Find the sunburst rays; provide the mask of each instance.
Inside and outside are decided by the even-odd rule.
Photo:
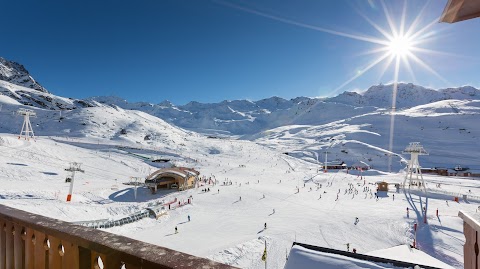
[[[384,28],[364,14],[358,13],[371,26],[379,33],[379,37],[346,33],[309,24],[269,14],[235,4],[222,0],[212,0],[213,2],[252,14],[292,25],[359,41],[371,43],[375,47],[368,51],[360,54],[369,55],[373,58],[361,70],[356,72],[327,95],[330,96],[336,95],[342,89],[369,71],[382,64],[379,80],[383,77],[387,70],[391,70],[393,64],[393,82],[392,101],[390,115],[390,126],[388,150],[392,153],[394,140],[395,115],[397,91],[400,72],[401,69],[406,70],[411,79],[416,83],[416,78],[415,73],[412,67],[412,63],[418,68],[422,68],[447,84],[451,84],[433,68],[420,58],[418,54],[444,55],[448,54],[429,49],[422,47],[427,43],[435,39],[435,32],[431,28],[440,21],[438,17],[423,26],[421,21],[431,0],[428,0],[417,15],[409,25],[407,25],[407,1],[404,0],[402,11],[399,18],[395,18],[391,13],[385,1],[381,0],[381,10],[389,28]],[[390,155],[388,166],[390,171],[392,160]],[[369,1],[371,8],[374,3]]]

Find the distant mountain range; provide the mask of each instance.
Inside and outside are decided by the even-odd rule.
[[[143,102],[130,103],[122,98],[111,96],[101,96],[88,98],[83,100],[61,97],[51,94],[31,77],[23,65],[0,58],[0,92],[22,104],[45,109],[58,110],[71,110],[79,108],[109,106],[142,111],[160,118],[177,126],[202,133],[233,135],[251,135],[266,130],[286,125],[299,124],[307,124],[318,125],[373,111],[379,108],[390,109],[392,105],[393,85],[376,85],[363,92],[345,92],[337,96],[328,98],[319,98],[299,97],[288,100],[278,97],[273,97],[256,101],[242,100],[224,101],[217,103],[201,103],[193,101],[183,105],[175,105],[168,101],[164,101],[158,104]],[[400,110],[443,100],[480,100],[480,90],[470,86],[435,90],[408,83],[398,83],[396,109]],[[13,88],[11,84],[21,86]]]
[[[34,80],[22,65],[1,59],[0,64],[1,77],[0,84],[0,132],[19,133],[22,120],[11,115],[21,107],[29,106],[37,112],[37,118],[32,120],[37,135],[82,137],[86,136],[131,142],[135,144],[148,144],[155,140],[165,147],[183,146],[187,138],[197,136],[196,132],[206,134],[211,138],[226,137],[250,140],[295,157],[311,162],[321,161],[327,149],[330,161],[344,161],[350,164],[360,162],[367,163],[380,170],[395,170],[404,167],[407,156],[402,156],[401,152],[409,142],[420,141],[431,154],[422,161],[422,165],[452,167],[458,164],[480,170],[473,157],[478,155],[476,144],[480,136],[480,126],[478,120],[480,113],[480,90],[469,86],[434,90],[408,83],[398,84],[395,114],[395,131],[391,134],[393,85],[375,85],[363,92],[345,92],[335,97],[325,98],[299,97],[287,100],[277,96],[256,101],[242,100],[224,101],[217,103],[201,103],[193,101],[183,105],[175,105],[168,101],[155,104],[144,102],[130,103],[118,97],[107,96],[93,97],[82,100],[58,96],[49,92]],[[391,153],[389,143],[390,137],[394,139]],[[205,148],[206,155],[216,151]],[[387,156],[393,156],[390,168]]]

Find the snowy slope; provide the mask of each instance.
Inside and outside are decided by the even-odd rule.
[[[258,143],[287,152],[291,155],[316,163],[317,159],[322,163],[325,158],[325,151],[329,151],[328,160],[344,161],[349,165],[362,160],[378,170],[389,171],[388,162],[391,115],[389,111],[379,109],[373,112],[334,121],[320,125],[292,125],[275,128],[250,137]],[[401,156],[402,150],[411,142],[421,142],[431,156],[419,158],[423,167],[443,167],[452,168],[457,164],[476,169],[480,168],[472,156],[478,156],[478,150],[472,146],[480,138],[480,128],[477,123],[480,112],[480,100],[446,100],[418,106],[396,112],[394,120],[395,126],[393,136],[393,153],[400,156],[393,156],[392,171],[397,171],[405,166],[403,159],[410,159],[407,155]]]
[[[131,224],[105,230],[144,241],[245,268],[259,269],[264,267],[261,257],[266,239],[269,268],[283,268],[286,255],[293,241],[345,250],[347,242],[361,254],[410,243],[413,237],[412,226],[414,222],[420,223],[417,239],[420,250],[456,268],[463,268],[462,250],[464,241],[462,220],[457,217],[458,210],[473,211],[478,207],[478,201],[445,204],[449,196],[439,195],[418,196],[418,192],[387,193],[376,202],[371,191],[363,192],[365,186],[373,190],[375,181],[402,182],[403,174],[383,174],[373,170],[362,180],[355,175],[343,173],[317,173],[318,166],[284,155],[280,152],[248,141],[206,138],[201,136],[188,136],[180,143],[154,141],[147,145],[139,145],[133,141],[84,137],[65,138],[59,137],[39,137],[36,142],[20,140],[10,134],[1,134],[0,148],[3,152],[0,158],[0,203],[66,221],[80,221],[98,219],[118,219],[157,202],[177,200],[183,201],[193,195],[193,204],[173,208],[157,220],[147,218]],[[183,192],[160,191],[154,196],[145,188],[139,188],[139,198],[135,202],[132,186],[121,184],[129,181],[130,176],[144,176],[155,169],[150,161],[128,154],[132,149],[143,155],[156,154],[176,156],[176,165],[194,167],[203,176],[215,178],[220,184],[203,186]],[[452,179],[435,176],[424,176],[429,188],[441,182],[443,191],[480,195],[480,182],[466,179]],[[86,173],[77,173],[72,203],[65,202],[69,184],[64,182],[68,173],[63,170],[72,161],[81,162]],[[428,204],[428,225],[423,225],[420,209],[424,203]],[[181,139],[181,134],[169,131],[172,138]],[[440,211],[440,219],[434,216],[437,207]],[[232,185],[222,185],[222,181],[232,181]],[[406,216],[405,207],[410,207],[410,215]],[[359,224],[354,224],[355,216],[359,218]],[[211,192],[201,192],[206,188],[210,188]],[[173,233],[176,225],[180,233]],[[192,221],[186,221],[189,214]]]
[[[81,100],[62,97],[46,92],[41,91],[22,86],[17,85],[6,81],[0,80],[0,94],[7,96],[11,98],[24,105],[39,108],[54,110],[71,110],[77,108],[88,107],[93,106],[86,102]]]

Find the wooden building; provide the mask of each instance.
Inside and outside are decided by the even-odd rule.
[[[388,183],[383,181],[384,182],[377,182],[377,191],[388,191]]]
[[[157,189],[174,189],[183,190],[195,187],[195,182],[200,172],[190,168],[180,167],[174,167],[172,168],[166,168],[160,169],[156,171],[147,177],[145,181],[145,185],[151,189],[152,193],[156,193]]]

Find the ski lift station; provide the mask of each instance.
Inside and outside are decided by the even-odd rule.
[[[145,185],[155,194],[158,189],[173,189],[184,190],[195,187],[195,181],[200,173],[192,168],[178,167],[174,167],[172,168],[166,168],[160,169],[151,174],[147,177],[145,181]]]

